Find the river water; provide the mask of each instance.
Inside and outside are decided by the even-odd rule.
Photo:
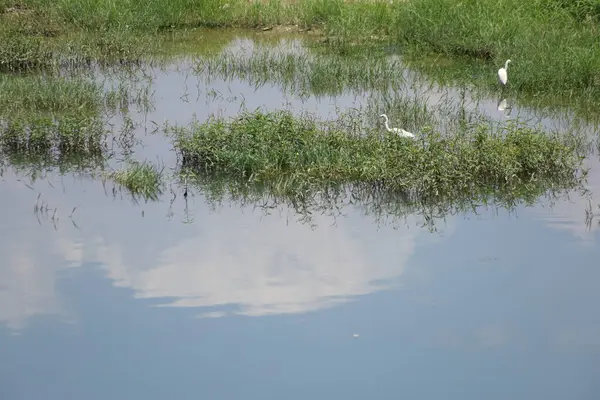
[[[234,201],[213,202],[208,194],[192,190],[186,199],[177,185],[170,184],[157,202],[137,201],[108,182],[82,175],[51,172],[33,179],[8,167],[0,181],[0,399],[163,399],[167,398],[258,399],[600,399],[600,267],[600,232],[597,218],[586,221],[586,210],[599,211],[600,170],[597,155],[591,153],[586,162],[591,168],[586,186],[592,197],[571,193],[552,202],[542,199],[533,206],[520,205],[513,209],[479,207],[478,213],[449,215],[435,221],[435,230],[424,228],[422,215],[411,214],[395,219],[376,218],[359,205],[347,206],[335,215],[315,214],[309,224],[287,205],[266,208]],[[214,77],[193,73],[193,57],[183,57],[147,69],[151,107],[129,110],[137,141],[132,157],[175,167],[177,158],[168,140],[156,128],[166,121],[184,125],[196,118],[237,115],[241,108],[271,110],[284,108],[333,120],[340,111],[366,107],[368,95],[349,91],[333,95],[308,95],[285,90],[274,81],[260,86],[246,80]],[[510,112],[496,109],[500,98],[469,100],[469,108],[499,121],[523,116],[550,129],[563,129],[575,123],[567,117],[546,115],[515,105]],[[428,88],[430,102],[459,97],[459,88]],[[239,52],[253,47],[252,39],[235,36],[226,49]],[[407,69],[407,87],[420,91]],[[115,130],[124,123],[123,117],[114,117]],[[579,134],[596,134],[590,125]]]

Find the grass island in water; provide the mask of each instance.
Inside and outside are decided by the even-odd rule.
[[[577,155],[576,144],[571,140],[516,126],[508,126],[503,130],[491,131],[482,125],[450,136],[443,136],[433,131],[419,133],[416,140],[402,138],[389,133],[371,132],[364,135],[351,135],[344,131],[322,127],[309,118],[297,117],[286,111],[268,113],[256,112],[243,114],[229,122],[221,119],[195,124],[188,128],[170,127],[183,169],[191,169],[200,173],[232,178],[250,184],[268,185],[277,192],[284,194],[301,193],[320,190],[330,185],[360,183],[380,185],[391,191],[413,192],[422,197],[447,197],[457,193],[477,193],[483,190],[515,191],[525,185],[541,185],[547,187],[570,187],[578,183],[582,158]]]

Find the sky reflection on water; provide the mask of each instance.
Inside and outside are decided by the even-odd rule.
[[[214,209],[200,194],[187,201],[193,222],[187,223],[186,204],[180,195],[171,206],[169,192],[157,203],[132,204],[126,195],[113,197],[111,187],[90,179],[51,174],[35,183],[20,181],[8,170],[2,178],[0,249],[0,399],[149,399],[178,398],[321,399],[407,398],[432,399],[596,399],[600,394],[600,316],[595,310],[600,301],[599,232],[597,220],[589,228],[583,223],[588,200],[573,194],[570,201],[562,200],[551,206],[519,207],[515,212],[483,210],[480,215],[450,215],[434,234],[421,227],[419,217],[411,216],[395,226],[377,224],[359,208],[346,207],[344,217],[315,216],[316,228],[299,222],[293,211],[283,206],[268,215],[253,207],[227,203]],[[235,115],[243,102],[248,109],[289,107],[333,118],[337,109],[364,105],[362,98],[346,94],[331,99],[285,95],[273,84],[256,89],[247,83],[215,81],[204,87],[180,66],[167,68],[153,83],[155,112],[132,116],[144,125],[135,132],[143,140],[134,157],[174,164],[176,160],[164,136],[147,133],[150,121],[187,123],[195,113],[200,121],[212,114]],[[58,209],[59,221],[35,217],[33,210],[39,195],[51,210]],[[587,184],[595,193],[600,187],[596,160]],[[186,85],[203,95],[190,94],[180,101]],[[488,100],[489,113],[497,112],[497,100]],[[229,96],[209,96],[209,87]]]

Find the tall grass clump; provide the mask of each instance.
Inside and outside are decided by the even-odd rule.
[[[34,167],[41,169],[60,167],[66,167],[70,170],[74,168],[81,169],[101,167],[104,163],[106,158],[106,131],[101,120],[92,118],[72,116],[59,118],[37,116],[39,117],[16,118],[0,121],[0,154],[12,164],[17,165],[29,164]]]
[[[152,108],[152,102],[149,84],[130,74],[117,74],[110,76],[111,86],[106,86],[93,76],[87,77],[75,72],[72,76],[62,76],[58,74],[10,74],[0,75],[0,120],[8,121],[17,118],[21,124],[25,119],[30,119],[32,124],[41,116],[53,116],[57,118],[77,116],[80,120],[84,117],[96,118],[103,115],[107,117],[118,112],[127,113],[130,106],[136,106],[138,110],[148,110]]]
[[[87,112],[96,112],[101,108],[103,101],[103,88],[95,82],[84,78],[69,78],[57,76],[35,74],[37,75],[0,75],[0,115],[9,116],[14,113],[72,113],[81,114]]]
[[[577,184],[581,159],[576,153],[575,144],[524,127],[508,126],[504,131],[491,131],[484,126],[452,136],[443,136],[435,132],[424,132],[418,140],[411,140],[392,135],[373,132],[365,136],[350,135],[344,131],[324,127],[307,117],[294,117],[290,112],[254,113],[243,114],[232,121],[212,120],[202,124],[197,123],[188,128],[170,127],[184,169],[241,180],[247,184],[266,184],[279,193],[304,193],[337,184],[366,184],[382,186],[387,190],[411,193],[424,198],[452,197],[458,194],[517,190],[524,185],[560,186]]]
[[[9,34],[5,35],[0,35],[0,61],[0,73],[5,72],[10,72],[44,68],[51,67],[54,63],[52,50],[40,39],[36,37],[21,36],[17,34]]]
[[[151,200],[156,201],[162,192],[163,180],[163,170],[158,168],[154,165],[147,162],[142,162],[130,161],[125,168],[110,173],[109,177],[128,191],[135,198],[140,196],[146,200]]]
[[[534,0],[526,2],[510,0],[455,1],[451,0],[371,1],[316,0],[298,1],[277,0],[259,1],[231,0],[118,1],[106,0],[24,0],[0,4],[0,70],[20,70],[34,66],[53,65],[61,61],[106,60],[113,62],[129,62],[142,60],[150,55],[157,41],[152,39],[160,32],[206,27],[216,28],[233,27],[253,28],[277,25],[292,25],[324,33],[329,50],[344,54],[355,45],[383,48],[384,43],[418,58],[432,54],[477,61],[479,77],[474,77],[471,69],[463,71],[463,80],[475,80],[478,85],[497,88],[495,72],[509,57],[513,62],[509,69],[509,86],[523,93],[579,97],[596,100],[600,92],[600,33],[598,27],[598,6],[596,0]]]
[[[316,95],[338,95],[344,92],[363,94],[365,90],[376,90],[385,91],[398,88],[405,83],[404,70],[399,60],[370,56],[350,58],[334,54],[312,54],[303,49],[295,51],[284,43],[280,48],[258,48],[248,56],[235,51],[226,51],[215,56],[198,58],[194,71],[207,79],[221,78],[226,80],[237,79],[244,80],[257,87],[269,83],[275,83],[282,86],[288,92]]]
[[[132,105],[142,112],[152,107],[148,86],[142,86],[129,76],[116,77],[112,82],[112,86],[105,89],[103,84],[91,77],[74,76],[45,73],[47,74],[10,74],[0,75],[0,151],[3,158],[17,165],[43,169],[57,167],[70,170],[79,169],[103,168],[111,153],[118,147],[127,152],[134,143],[132,132],[133,125],[127,115]],[[125,121],[120,132],[110,132],[110,118],[117,114],[123,116]],[[109,133],[112,138],[109,152]]]

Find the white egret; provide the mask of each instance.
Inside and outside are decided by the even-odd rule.
[[[387,131],[395,133],[402,137],[406,137],[413,138],[416,136],[412,133],[407,131],[400,128],[390,128],[389,125],[389,120],[386,114],[381,114],[379,118],[383,117],[385,120],[385,127]]]
[[[500,82],[504,85],[506,85],[508,79],[507,75],[507,71],[508,65],[511,61],[509,58],[506,62],[504,67],[499,69],[498,72],[498,77]]]

